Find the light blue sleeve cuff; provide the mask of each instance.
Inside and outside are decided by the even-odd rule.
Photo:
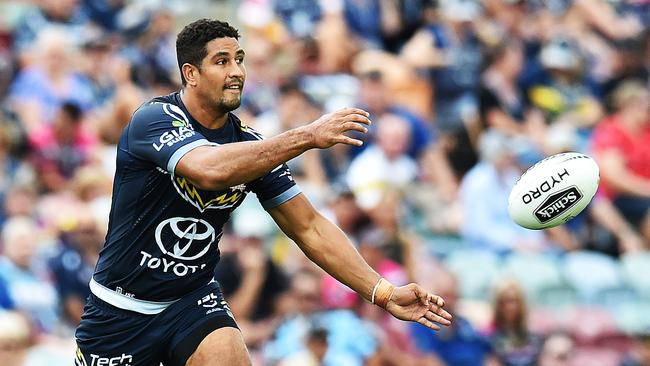
[[[177,164],[184,155],[190,151],[200,146],[214,145],[206,139],[199,139],[188,144],[184,145],[174,152],[168,161],[167,166],[167,171],[172,174],[175,174],[175,168]]]
[[[262,207],[266,210],[273,208],[282,204],[301,193],[300,189],[296,184],[290,188],[282,193],[273,198],[267,200],[261,203]]]

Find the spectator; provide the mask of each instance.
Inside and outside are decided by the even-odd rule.
[[[644,366],[650,364],[650,332],[646,331],[635,335],[634,346],[631,352],[630,352],[620,366]]]
[[[539,360],[539,366],[566,366],[573,365],[572,361],[575,354],[575,345],[573,339],[568,335],[561,333],[554,333],[549,335],[544,342],[541,354]]]
[[[616,113],[599,124],[592,135],[592,150],[601,170],[602,180],[599,193],[611,200],[616,207],[625,218],[648,242],[650,238],[650,145],[646,142],[650,140],[650,91],[638,82],[630,81],[621,85],[616,91],[613,96]]]
[[[78,210],[76,221],[71,229],[61,234],[61,250],[48,264],[56,285],[58,296],[62,304],[62,315],[65,322],[65,330],[71,337],[73,329],[79,324],[86,298],[90,295],[89,284],[102,244],[103,246],[103,238],[92,215],[87,208]]]
[[[41,183],[47,191],[58,191],[62,189],[78,168],[89,162],[95,142],[95,137],[83,128],[82,121],[82,112],[78,106],[73,103],[66,102],[61,107],[51,125],[44,125],[30,133],[30,140],[33,150],[33,160]]]
[[[365,210],[375,209],[382,201],[388,193],[405,189],[417,177],[417,164],[406,153],[409,144],[410,130],[408,123],[397,115],[387,114],[381,119],[376,121],[377,127],[376,142],[353,160],[347,174],[347,182],[354,193],[359,207]]]
[[[287,315],[291,315],[279,325],[272,340],[264,345],[264,352],[267,362],[273,363],[291,356],[304,349],[303,341],[308,333],[314,326],[326,329],[328,333],[328,345],[322,365],[326,366],[351,365],[361,365],[377,351],[377,342],[374,332],[368,323],[349,310],[342,310],[322,311],[320,303],[320,276],[308,270],[301,270],[291,278],[291,289],[283,305]]]
[[[27,51],[41,34],[49,29],[55,28],[59,29],[70,37],[76,44],[80,44],[89,29],[86,16],[81,10],[78,4],[78,0],[44,0],[38,2],[38,4],[27,11],[14,30],[14,39],[15,47],[18,51],[23,52]]]
[[[145,91],[135,83],[135,75],[133,65],[123,58],[119,57],[113,57],[106,66],[115,89],[109,100],[101,110],[97,111],[97,114],[91,117],[96,121],[91,127],[96,130],[99,138],[104,142],[109,145],[108,147],[113,150],[112,145],[116,145],[119,141],[120,133],[128,122],[132,113],[145,101]],[[116,160],[113,155],[110,160]]]
[[[322,365],[328,349],[327,330],[320,328],[315,328],[310,330],[306,337],[305,350],[290,356],[281,361],[277,366],[318,366]]]
[[[275,304],[284,291],[288,290],[286,273],[266,256],[264,244],[265,240],[274,234],[273,223],[257,215],[261,214],[255,207],[245,204],[233,215],[234,242],[229,246],[223,248],[224,254],[215,273],[215,278],[221,285],[225,296],[238,320],[257,321],[267,319],[276,313]]]
[[[410,137],[407,151],[410,156],[415,159],[419,157],[426,149],[428,145],[432,140],[432,132],[430,126],[421,118],[412,112],[396,103],[392,97],[386,80],[380,71],[368,71],[360,76],[360,83],[358,99],[359,106],[371,113],[373,120],[377,121],[387,114],[394,114],[405,120],[410,125]],[[371,138],[374,129],[371,125]],[[363,150],[366,146],[362,146],[362,148],[354,151]],[[369,139],[366,135],[361,139]]]
[[[11,126],[2,124],[0,130],[0,222],[0,226],[5,218],[6,213],[4,208],[5,204],[5,200],[13,187],[18,186],[23,186],[27,187],[33,184],[34,176],[34,172],[31,165],[23,161],[14,153],[16,145],[19,143],[19,139],[13,136]]]
[[[492,353],[488,340],[477,332],[469,321],[457,312],[458,288],[457,279],[449,272],[440,271],[436,279],[437,284],[436,290],[445,300],[445,307],[455,317],[452,325],[436,332],[419,324],[410,325],[413,342],[420,351],[436,357],[439,365],[483,365],[490,366],[498,364]]]
[[[602,117],[603,109],[596,98],[590,86],[589,74],[585,74],[584,58],[577,46],[573,41],[563,38],[555,38],[546,44],[542,49],[539,56],[541,64],[544,69],[543,79],[529,90],[529,97],[532,104],[544,113],[546,121],[550,124],[565,123],[576,129],[589,130]],[[572,150],[584,150],[586,146],[586,137],[577,133],[573,138]]]
[[[480,4],[471,0],[451,0],[440,3],[440,17],[429,19],[429,23],[424,26],[420,37],[421,49],[424,53],[434,55],[429,64],[416,63],[417,66],[427,66],[430,74],[431,83],[434,89],[434,96],[435,120],[438,128],[445,133],[452,133],[465,128],[465,124],[471,123],[474,119],[478,108],[477,93],[479,82],[480,67],[482,62],[482,45],[475,28],[475,23],[481,12]]]
[[[273,136],[290,129],[314,120],[320,116],[322,111],[317,102],[301,89],[298,82],[294,80],[281,85],[279,89],[280,94],[276,108],[267,111],[258,115],[253,124],[264,136]],[[323,160],[333,156],[332,152],[310,151],[305,154],[291,160],[288,164],[295,179],[299,182],[306,193],[318,203],[323,201],[329,192],[328,181],[334,178],[329,174],[336,174],[329,171],[323,164]]]
[[[32,131],[44,124],[50,123],[55,117],[61,105],[66,101],[72,101],[85,110],[91,108],[94,102],[90,83],[74,69],[75,63],[71,61],[76,50],[70,42],[68,35],[59,30],[48,29],[38,34],[35,47],[38,51],[37,62],[22,69],[16,77],[9,91],[8,100],[28,131]]]
[[[544,123],[543,117],[539,114],[531,113],[527,108],[525,96],[517,84],[519,75],[524,65],[522,45],[512,41],[507,41],[493,48],[489,54],[490,58],[487,62],[487,67],[482,76],[482,81],[479,93],[480,118],[484,126],[498,130],[505,134],[511,135],[526,136],[532,138],[538,137],[538,132],[543,131]]]
[[[499,283],[493,305],[493,328],[490,337],[491,344],[495,354],[503,366],[533,366],[537,365],[543,341],[541,337],[529,331],[527,321],[527,307],[524,294],[520,286],[514,281],[505,281]]]
[[[5,365],[28,366],[39,366],[43,365],[56,366],[62,366],[70,364],[70,356],[74,351],[74,344],[71,342],[63,342],[52,339],[39,338],[34,332],[33,325],[29,318],[19,312],[11,311],[0,311],[0,344],[0,364]]]
[[[174,49],[173,17],[169,8],[162,6],[146,16],[146,27],[143,28],[143,32],[134,36],[137,38],[128,43],[121,51],[121,55],[131,62],[134,68],[137,82],[141,85],[152,86],[156,84],[158,80],[164,80],[175,87],[180,86],[180,80],[177,74],[178,67]]]
[[[508,213],[506,203],[511,189],[521,173],[516,164],[513,154],[514,141],[496,131],[487,130],[481,137],[479,147],[481,159],[478,164],[465,175],[461,183],[459,195],[463,214],[463,224],[461,231],[463,238],[470,243],[479,247],[502,252],[507,252],[513,250],[539,250],[545,246],[544,238],[541,232],[527,230],[520,227],[511,220]]]
[[[4,365],[25,365],[25,360],[28,349],[32,343],[31,330],[31,325],[28,319],[24,316],[17,312],[13,312],[0,310],[0,323],[3,325],[0,328],[0,363]]]
[[[82,3],[83,12],[88,16],[91,21],[105,29],[107,31],[114,31],[118,30],[119,21],[118,20],[120,12],[125,8],[125,0],[84,0]]]
[[[8,286],[11,301],[14,305],[15,309],[24,312],[35,321],[39,329],[45,331],[53,331],[58,324],[58,317],[56,311],[58,298],[55,290],[43,273],[39,273],[38,266],[36,262],[38,233],[37,227],[31,219],[24,217],[15,217],[6,222],[2,231],[3,254],[0,258],[0,277]]]

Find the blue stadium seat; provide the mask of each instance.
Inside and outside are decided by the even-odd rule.
[[[650,301],[650,253],[646,252],[641,253],[629,254],[621,257],[621,261],[623,270],[623,275],[626,282],[629,286],[633,288],[642,296],[646,299]]]
[[[568,253],[563,260],[563,274],[566,279],[578,292],[579,296],[584,302],[595,303],[601,302],[597,296],[605,291],[614,291],[620,289],[624,292],[625,286],[622,277],[622,273],[619,263],[612,258],[606,255],[594,252],[582,251],[577,252]]]
[[[632,302],[620,304],[616,311],[615,318],[619,327],[626,333],[632,335],[641,332],[646,332],[650,327],[650,302],[646,301],[641,301],[639,302]]]
[[[458,277],[460,284],[460,292],[462,297],[473,299],[487,299],[491,298],[490,287],[498,272],[499,259],[495,253],[486,250],[470,249],[464,249],[455,251],[450,253],[445,261],[446,266]]]
[[[508,277],[516,279],[521,285],[530,299],[537,302],[539,293],[546,289],[567,289],[563,280],[555,259],[552,257],[540,254],[524,253],[513,253],[506,258],[505,262],[499,277]]]
[[[534,305],[556,310],[562,310],[574,306],[578,303],[578,298],[577,291],[573,287],[565,283],[557,285],[549,285],[539,288],[533,295],[531,299]]]

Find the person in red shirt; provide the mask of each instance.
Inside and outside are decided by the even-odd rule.
[[[95,137],[82,126],[83,113],[79,106],[72,102],[67,102],[62,104],[53,121],[42,125],[31,133],[29,137],[32,150],[32,161],[36,169],[43,188],[48,191],[58,191],[64,187],[79,167],[89,162],[91,158],[91,152],[96,143]]]
[[[635,81],[626,81],[613,93],[613,101],[616,113],[607,118],[596,127],[592,136],[592,152],[600,167],[601,180],[599,191],[599,197],[610,200],[631,225],[645,238],[646,244],[650,242],[650,91],[642,83]]]

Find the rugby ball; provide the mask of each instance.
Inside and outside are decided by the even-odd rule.
[[[513,221],[523,227],[530,229],[545,229],[563,224],[575,217],[589,204],[596,192],[599,182],[599,167],[591,157],[580,153],[570,152],[553,155],[542,160],[527,170],[514,185],[508,198],[508,212]]]

